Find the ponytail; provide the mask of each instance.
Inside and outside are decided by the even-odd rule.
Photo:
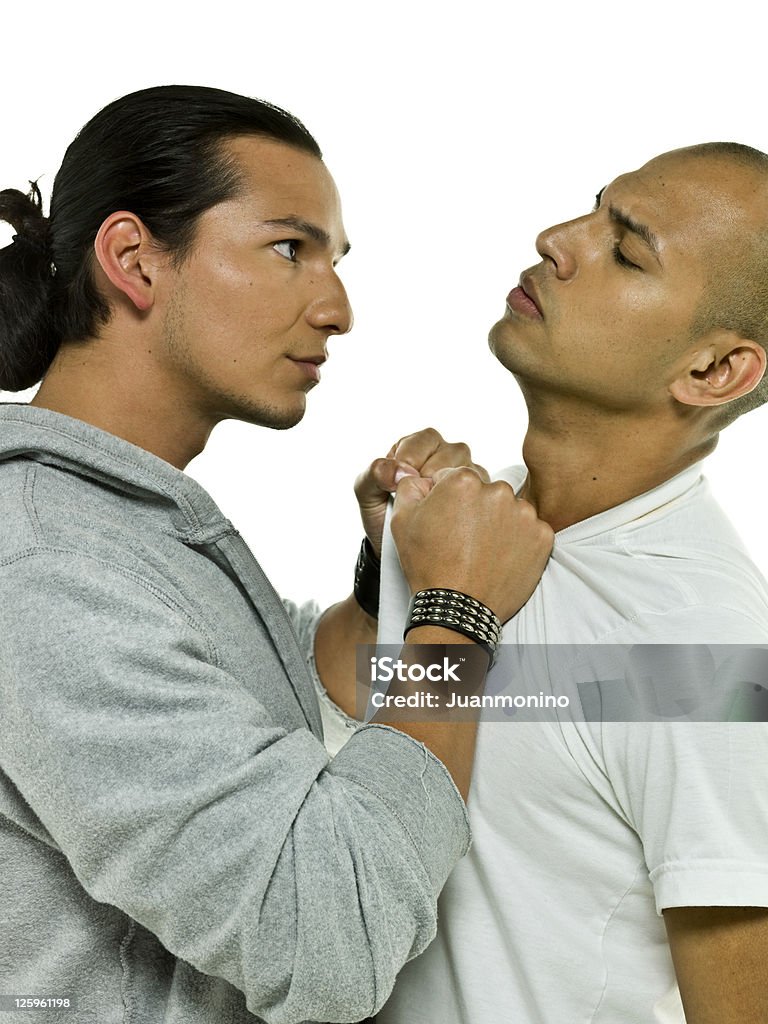
[[[46,372],[58,348],[59,340],[54,334],[51,307],[51,299],[53,272],[47,219],[43,216],[40,190],[34,181],[27,196],[15,189],[0,190],[0,219],[11,224],[15,231],[11,244],[0,250],[0,390],[19,391],[34,385]]]

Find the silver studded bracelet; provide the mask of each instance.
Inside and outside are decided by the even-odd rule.
[[[411,600],[406,625],[403,636],[416,627],[433,625],[451,630],[472,640],[485,650],[492,665],[501,636],[502,625],[497,616],[483,603],[461,592],[449,589],[433,588],[417,592]]]

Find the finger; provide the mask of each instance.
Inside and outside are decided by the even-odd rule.
[[[394,504],[394,511],[410,507],[423,500],[433,487],[431,480],[418,476],[407,476],[400,481],[397,487]]]
[[[484,466],[473,462],[469,446],[463,442],[449,443],[432,427],[403,438],[393,446],[389,453],[390,457],[396,457],[418,468],[422,476],[433,477],[436,471],[443,468],[465,466],[473,468],[485,482],[490,482],[490,475]]]
[[[442,468],[464,466],[472,464],[471,452],[469,446],[464,443],[451,443],[443,441],[435,451],[429,457],[420,469],[421,475],[433,475],[435,471]]]
[[[435,428],[427,428],[401,438],[390,450],[389,455],[416,468],[420,472],[425,462],[446,442]]]
[[[400,480],[409,475],[418,475],[418,471],[413,467],[393,459],[386,458],[375,460],[370,467],[358,476],[354,488],[358,501],[362,505],[381,501],[383,496],[394,492]]]
[[[502,497],[515,498],[519,508],[524,505],[528,505],[535,516],[535,511],[532,505],[522,499],[516,499],[516,492],[509,482],[504,480],[498,480],[491,482],[488,486],[488,492]]]
[[[465,473],[471,474],[480,479],[483,483],[487,482],[480,471],[483,467],[478,467],[473,464],[469,466],[447,467],[437,470],[431,478],[435,485],[449,478],[459,476]]]
[[[449,451],[442,448],[431,457],[420,469],[421,475],[432,477],[441,469],[466,467],[471,469],[479,475],[484,482],[490,482],[490,476],[485,467],[472,461],[469,449],[464,445],[446,446],[446,448],[464,449],[464,451]]]

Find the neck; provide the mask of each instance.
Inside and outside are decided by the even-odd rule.
[[[115,337],[106,337],[62,345],[31,404],[56,411],[88,423],[138,446],[182,470],[203,449],[217,418],[197,414],[193,402],[181,403],[179,394],[170,390],[150,354],[136,347],[121,346]]]
[[[622,503],[659,485],[708,455],[716,447],[717,439],[697,418],[695,431],[686,415],[681,419],[674,408],[669,415],[661,415],[659,408],[643,414],[590,409],[585,411],[563,409],[562,404],[548,410],[532,408],[529,402],[530,421],[523,446],[523,458],[530,473],[519,495],[533,504],[539,517],[558,531]]]

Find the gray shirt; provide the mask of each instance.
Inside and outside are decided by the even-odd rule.
[[[437,894],[470,841],[464,806],[444,766],[418,742],[382,725],[362,728],[332,762],[324,751],[319,713],[302,646],[285,607],[241,538],[204,490],[185,474],[144,450],[72,418],[21,404],[0,407],[0,996],[73,997],[76,1011],[46,1011],[45,1021],[157,1024],[238,1024],[246,1022],[353,1021],[372,1013],[386,1000],[401,965],[422,951],[435,934]],[[39,1016],[6,1014],[8,1022]]]

